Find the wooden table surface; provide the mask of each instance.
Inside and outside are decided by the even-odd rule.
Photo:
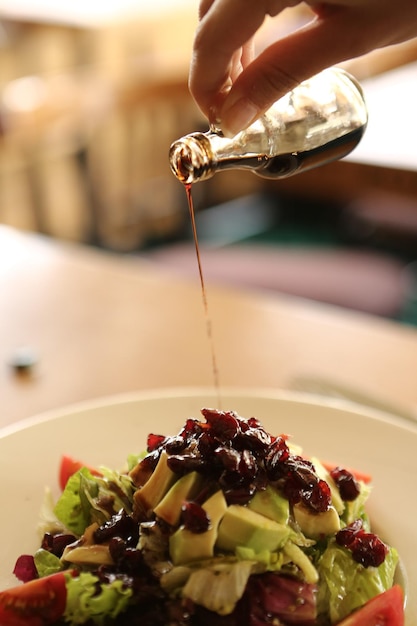
[[[135,390],[177,387],[213,386],[210,346],[206,332],[206,322],[196,267],[195,279],[181,279],[168,275],[148,262],[132,257],[123,257],[0,227],[0,426],[72,403]],[[417,415],[417,330],[385,320],[293,298],[249,293],[208,284],[208,300],[221,387],[289,388],[298,376],[314,376],[352,387]],[[29,371],[19,373],[13,365],[24,348],[36,359]]]

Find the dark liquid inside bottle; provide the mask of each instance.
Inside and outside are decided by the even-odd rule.
[[[282,154],[270,157],[266,155],[254,155],[248,154],[241,157],[234,157],[230,159],[222,160],[219,165],[219,169],[250,169],[259,176],[266,178],[277,179],[291,176],[342,158],[351,152],[359,142],[365,131],[365,126],[361,126],[353,131],[311,150]]]
[[[365,128],[361,127],[324,145],[307,151],[290,154],[281,155],[267,159],[264,165],[256,172],[260,175],[273,178],[286,176],[320,166],[343,157],[350,153],[360,140],[364,132]]]

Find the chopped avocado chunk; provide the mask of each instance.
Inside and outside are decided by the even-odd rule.
[[[202,483],[202,477],[196,472],[191,472],[183,476],[177,481],[174,484],[155,508],[154,513],[160,518],[172,526],[176,526],[180,523],[181,510],[183,502],[192,499],[198,492]]]
[[[273,551],[283,546],[289,537],[290,531],[289,527],[278,523],[244,506],[236,505],[231,505],[228,508],[220,524],[218,533],[217,546],[220,550],[233,551],[239,546],[244,546],[248,548],[252,548],[256,552],[261,552],[264,550]]]
[[[248,503],[248,508],[264,516],[281,524],[287,524],[289,517],[289,501],[280,494],[275,488],[269,485],[263,491],[257,491],[253,498]]]
[[[163,450],[154,471],[143,487],[139,488],[134,495],[135,506],[149,516],[165,495],[177,479],[177,475],[167,465],[168,454]]]
[[[297,503],[293,508],[294,517],[302,532],[309,538],[317,539],[324,536],[328,536],[337,533],[340,529],[340,519],[336,509],[332,506],[324,512],[318,513],[314,513],[301,503]]]
[[[175,531],[171,536],[169,542],[169,552],[174,565],[178,565],[202,559],[211,558],[214,553],[214,546],[216,542],[219,524],[227,510],[227,504],[223,492],[220,490],[213,495],[202,505],[210,520],[210,526],[208,530],[202,533],[194,533],[182,526]]]

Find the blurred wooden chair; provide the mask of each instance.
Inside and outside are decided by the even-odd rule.
[[[169,33],[168,21],[154,16],[154,25],[147,22],[116,25],[89,31],[45,25],[17,27],[17,35],[0,54],[7,61],[0,72],[0,117],[2,124],[0,147],[0,222],[62,238],[100,245],[111,249],[125,251],[137,249],[149,239],[169,237],[179,228],[185,212],[180,186],[169,171],[168,152],[170,143],[178,134],[193,130],[196,114],[187,86],[187,71],[173,53],[169,59],[159,39]]]

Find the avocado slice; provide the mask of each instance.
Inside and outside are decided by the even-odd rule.
[[[254,496],[248,503],[248,508],[264,516],[281,524],[287,524],[289,517],[289,501],[280,494],[275,488],[270,485],[268,485],[264,490],[256,492]]]
[[[209,558],[213,556],[215,543],[217,538],[218,526],[220,522],[227,510],[227,504],[223,492],[220,490],[214,494],[202,505],[210,520],[210,526],[208,530],[202,533],[193,533],[181,525],[171,536],[169,542],[169,550],[172,561],[174,565],[179,565],[198,560]]]
[[[319,513],[313,513],[304,505],[300,503],[294,504],[293,511],[294,517],[302,532],[305,536],[314,539],[318,539],[323,536],[328,536],[337,533],[340,529],[340,519],[336,509],[331,505],[327,511]]]
[[[135,492],[134,498],[135,506],[138,510],[144,512],[149,518],[153,511],[171,487],[178,477],[168,466],[167,462],[168,458],[168,454],[163,451],[152,474],[145,484]]]
[[[179,526],[182,505],[184,501],[192,499],[197,494],[201,487],[203,480],[201,475],[196,472],[191,472],[186,474],[176,481],[166,494],[154,509],[154,513],[160,518],[172,526]]]
[[[245,506],[235,505],[230,505],[220,524],[218,534],[217,543],[217,547],[221,550],[233,552],[237,546],[244,546],[252,549],[257,553],[264,551],[274,551],[283,546],[289,537],[290,532],[290,528],[266,517],[256,512]]]

